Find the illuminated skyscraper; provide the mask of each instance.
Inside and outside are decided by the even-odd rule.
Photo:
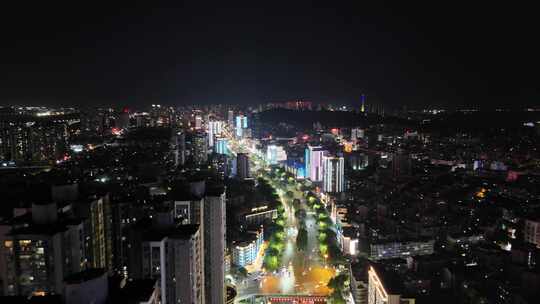
[[[306,177],[310,179],[313,182],[318,182],[322,181],[323,177],[323,156],[327,153],[322,147],[318,146],[308,146],[306,149],[306,156],[305,154],[306,162]]]
[[[361,112],[364,113],[365,111],[365,107],[366,97],[363,93],[361,96]]]
[[[236,116],[236,127],[235,125],[236,135],[238,137],[242,137],[244,132],[244,129],[246,129],[248,125],[247,121],[247,117],[243,115],[238,115],[240,116]]]
[[[218,136],[222,133],[223,123],[222,121],[209,121],[208,124],[208,131],[207,129],[208,135],[208,144],[209,148],[214,146],[214,141],[216,136]]]
[[[198,116],[195,116],[195,129],[200,130],[202,127],[202,123],[203,121],[201,116],[200,115],[196,115]]]
[[[219,154],[228,154],[228,140],[229,139],[220,137],[216,139],[216,147],[215,152]]]
[[[192,138],[192,143],[193,161],[196,165],[200,165],[205,163],[208,161],[208,157],[207,152],[208,154],[207,139],[207,134],[200,132],[195,134],[194,134]]]
[[[242,137],[243,130],[242,129],[242,116],[236,116],[235,133],[237,137]]]
[[[337,157],[323,156],[323,191],[329,193],[339,193],[344,191],[344,157]]]

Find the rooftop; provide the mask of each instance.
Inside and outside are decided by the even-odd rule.
[[[186,240],[192,237],[199,229],[199,224],[191,224],[189,225],[179,225],[173,228],[169,229],[159,230],[161,229],[150,229],[145,232],[143,239],[147,241],[161,241],[166,237],[174,239],[179,239]]]

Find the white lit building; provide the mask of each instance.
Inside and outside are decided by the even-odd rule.
[[[372,243],[370,245],[369,258],[372,260],[376,260],[396,258],[406,258],[410,256],[424,255],[428,255],[433,254],[434,250],[434,240],[412,240],[410,241],[392,241]]]
[[[524,233],[524,237],[525,241],[534,244],[538,247],[540,248],[540,221],[536,220],[527,219],[525,220]]]
[[[223,130],[223,121],[209,121],[208,126],[208,131],[207,129],[208,135],[208,146],[213,148],[214,144],[215,138],[221,134]]]
[[[341,242],[343,249],[344,254],[355,256],[358,254],[359,248],[359,235],[356,228],[350,227],[344,227],[343,229],[343,233],[341,234],[342,242]]]
[[[327,151],[323,150],[323,148],[319,146],[307,146],[305,155],[306,171],[306,176],[313,182],[319,182],[323,180],[323,157]]]
[[[238,115],[240,116],[236,116],[236,118],[235,133],[237,137],[242,137],[244,129],[246,129],[248,125],[247,121],[247,117],[243,115]]]
[[[337,157],[323,156],[323,191],[329,193],[339,193],[344,191],[344,157]]]
[[[260,230],[248,232],[248,236],[247,239],[234,245],[232,249],[232,263],[238,266],[244,267],[253,263],[256,259],[260,249],[264,241],[263,234],[263,229],[261,228]]]
[[[199,130],[202,129],[202,125],[203,121],[201,116],[197,115],[196,117],[195,115],[195,129]]]
[[[275,145],[268,145],[267,148],[266,159],[269,164],[276,164],[280,162],[285,161],[287,160],[287,156],[286,152],[283,148],[283,147]]]

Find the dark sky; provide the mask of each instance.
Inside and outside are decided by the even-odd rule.
[[[486,5],[458,2],[433,1],[420,5],[405,0],[400,6],[361,4],[380,1],[325,1],[321,6],[299,1],[267,1],[264,7],[257,1],[251,1],[251,7],[234,5],[236,1],[220,1],[218,6],[205,1],[180,2],[141,1],[144,5],[110,3],[101,6],[92,1],[73,1],[54,5],[52,0],[39,5],[26,1],[15,7],[2,7],[0,17],[2,47],[0,51],[0,104],[41,103],[71,105],[91,104],[144,105],[152,103],[186,104],[197,103],[256,103],[274,100],[304,98],[316,101],[354,103],[362,92],[388,105],[480,105],[485,107],[540,104],[538,24],[534,8],[513,6],[509,1],[500,6],[493,1]]]

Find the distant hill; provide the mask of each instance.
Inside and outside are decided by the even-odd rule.
[[[272,124],[287,123],[299,127],[312,127],[313,123],[320,122],[323,126],[340,128],[345,127],[366,127],[373,124],[390,122],[395,123],[411,123],[394,117],[384,117],[374,114],[367,115],[360,113],[337,111],[298,111],[283,109],[274,109],[259,113],[259,116],[262,123]]]

